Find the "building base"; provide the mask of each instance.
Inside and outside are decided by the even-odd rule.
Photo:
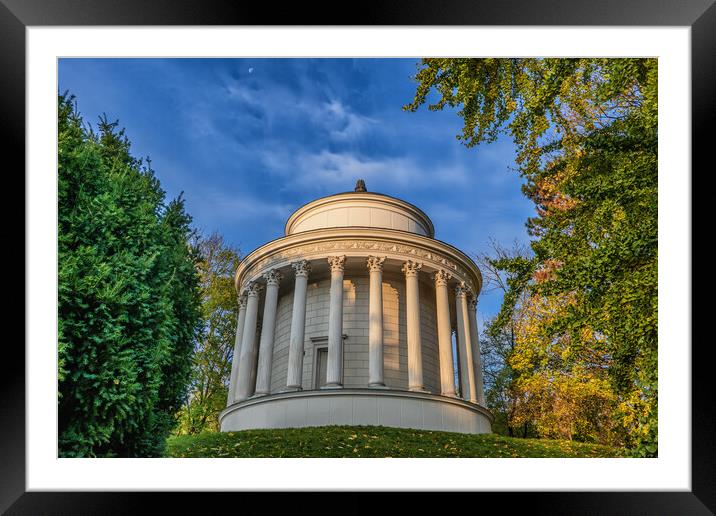
[[[477,434],[491,432],[492,414],[484,407],[459,399],[427,393],[395,390],[346,388],[338,390],[320,390],[285,392],[245,400],[228,406],[220,415],[221,431],[234,431],[267,428],[290,428],[341,425],[361,426],[366,425]]]

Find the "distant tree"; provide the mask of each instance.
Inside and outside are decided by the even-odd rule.
[[[512,417],[515,405],[513,386],[515,382],[514,372],[509,365],[508,360],[514,348],[514,337],[508,330],[502,329],[498,332],[493,332],[494,319],[488,321],[480,337],[480,350],[482,361],[486,403],[495,419],[492,425],[492,432],[510,436],[519,436],[522,429],[522,437],[526,436],[525,428],[515,430],[512,425]]]
[[[436,91],[439,98],[428,106],[433,111],[455,106],[464,123],[458,138],[469,147],[495,140],[501,132],[510,133],[517,147],[516,163],[525,183],[522,190],[536,204],[537,216],[528,220],[534,257],[527,268],[523,262],[503,265],[523,270],[508,293],[498,320],[507,321],[514,297],[525,287],[535,294],[571,300],[555,317],[543,318],[545,332],[558,339],[568,336],[577,343],[586,332],[602,336],[611,359],[608,370],[609,384],[619,403],[626,444],[637,457],[658,455],[657,298],[657,175],[658,66],[656,58],[558,58],[468,59],[424,58],[416,75],[418,83],[415,98],[405,109],[414,110],[426,102],[430,91]]]
[[[206,431],[220,431],[218,415],[226,406],[236,332],[236,322],[238,315],[238,306],[234,284],[234,274],[240,260],[238,251],[225,243],[220,234],[214,233],[206,237],[197,236],[193,243],[199,255],[198,269],[202,302],[202,330],[195,343],[189,392],[178,414],[179,423],[175,434],[196,434]]]
[[[532,433],[529,421],[520,422],[519,428],[515,428],[513,418],[516,402],[516,393],[515,389],[517,374],[509,364],[509,359],[514,351],[516,343],[515,328],[520,315],[520,310],[526,296],[525,291],[510,287],[521,278],[519,270],[510,270],[503,265],[504,261],[514,265],[519,260],[530,264],[530,251],[522,244],[515,242],[508,249],[493,239],[490,239],[491,250],[476,257],[483,276],[483,294],[498,290],[503,296],[505,306],[509,305],[512,309],[501,311],[502,318],[494,318],[487,322],[480,338],[480,350],[482,358],[487,403],[495,418],[492,428],[494,432],[512,436],[526,437]]]
[[[189,378],[191,353],[200,318],[200,302],[194,254],[189,244],[191,217],[186,213],[181,196],[165,205],[165,194],[148,164],[130,155],[130,143],[123,130],[102,116],[96,133],[86,128],[72,97],[66,94],[58,97],[58,359],[58,407],[59,455],[65,457],[140,457],[160,455],[175,420]]]

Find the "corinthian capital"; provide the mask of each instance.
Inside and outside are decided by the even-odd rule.
[[[344,271],[344,267],[346,256],[330,256],[326,259],[328,260],[331,272],[340,272]]]
[[[247,295],[245,292],[238,296],[238,299],[239,309],[245,309],[247,304]]]
[[[307,277],[311,270],[311,265],[309,261],[305,260],[300,260],[291,264],[294,270],[296,276],[303,276]]]
[[[456,286],[455,291],[456,296],[464,297],[468,297],[472,295],[472,290],[470,286],[465,282],[461,282]]]
[[[452,280],[452,274],[444,270],[439,270],[433,274],[433,278],[436,286],[446,286],[451,278]]]
[[[472,293],[468,299],[468,306],[471,311],[476,311],[478,302],[477,297],[477,296]]]
[[[401,271],[405,273],[405,275],[409,277],[412,276],[416,276],[422,267],[422,263],[410,260],[409,260],[403,264]]]
[[[384,260],[385,262],[386,257],[369,256],[367,260],[367,266],[370,272],[378,272],[382,271]]]
[[[275,286],[279,284],[283,276],[278,270],[273,269],[263,274],[264,279],[266,280],[266,284],[270,286]]]
[[[253,282],[249,282],[246,288],[246,295],[249,297],[258,297],[263,287],[259,283]]]

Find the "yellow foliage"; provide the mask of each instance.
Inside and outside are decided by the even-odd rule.
[[[509,364],[516,373],[516,381],[513,387],[515,403],[510,419],[511,425],[517,427],[529,422],[540,436],[544,437],[614,444],[618,439],[619,420],[616,416],[618,404],[605,373],[609,360],[605,353],[598,353],[605,341],[588,328],[583,328],[579,333],[579,342],[568,335],[546,334],[545,328],[575,302],[571,295],[548,296],[533,296],[526,300],[518,316],[515,326],[515,348],[509,359]]]

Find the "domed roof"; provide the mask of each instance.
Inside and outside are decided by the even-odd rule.
[[[434,238],[434,227],[432,222],[424,212],[412,204],[394,197],[378,193],[368,192],[364,180],[358,180],[354,191],[335,194],[317,199],[306,204],[294,212],[287,221],[285,228],[285,235],[329,228],[352,227],[377,228],[399,230]]]

